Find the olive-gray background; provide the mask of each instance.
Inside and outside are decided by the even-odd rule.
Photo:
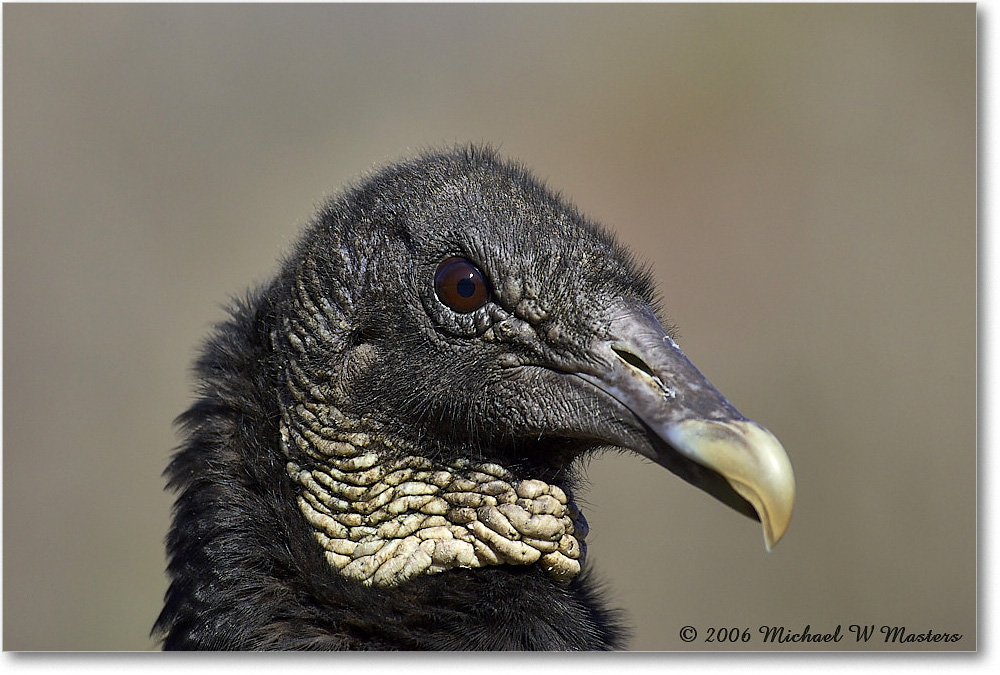
[[[269,275],[321,198],[376,166],[427,147],[484,140],[524,162],[650,261],[687,355],[747,415],[761,421],[780,437],[795,465],[799,494],[790,531],[772,554],[765,554],[759,527],[657,467],[627,455],[595,458],[583,507],[591,523],[590,556],[635,627],[633,649],[715,649],[717,645],[681,642],[679,628],[784,626],[821,632],[858,622],[964,634],[957,648],[976,646],[976,9],[970,4],[939,6],[4,6],[4,361],[4,649],[144,649],[166,585],[162,544],[171,502],[160,474],[176,441],[171,420],[192,401],[189,362],[226,299]]]

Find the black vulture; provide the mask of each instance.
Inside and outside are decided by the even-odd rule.
[[[200,385],[196,402],[178,419],[185,439],[166,470],[170,487],[179,492],[167,541],[170,584],[154,630],[167,649],[494,649],[593,650],[623,648],[627,632],[618,611],[609,609],[585,563],[587,525],[572,496],[580,481],[580,459],[601,450],[626,449],[651,460],[762,524],[768,549],[783,535],[791,518],[794,484],[789,458],[771,432],[742,416],[683,355],[666,325],[650,275],[610,234],[493,149],[471,146],[420,155],[378,171],[323,205],[274,279],[233,304],[229,318],[215,329],[195,366]]]

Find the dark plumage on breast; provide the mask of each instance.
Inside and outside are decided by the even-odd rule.
[[[209,339],[197,364],[198,400],[180,419],[185,441],[168,468],[169,486],[179,492],[168,542],[170,587],[155,630],[169,649],[606,649],[623,647],[625,634],[618,613],[607,608],[586,569],[586,521],[573,500],[578,458],[603,449],[625,449],[650,459],[762,524],[768,548],[782,536],[791,517],[794,483],[788,458],[772,434],[739,414],[684,357],[663,321],[649,276],[607,232],[491,150],[473,147],[423,156],[381,170],[322,207],[273,281],[248,295]]]

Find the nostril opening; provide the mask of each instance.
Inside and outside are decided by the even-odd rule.
[[[630,365],[655,379],[659,379],[653,371],[651,367],[647,364],[638,356],[628,351],[612,346],[612,350],[623,360]]]

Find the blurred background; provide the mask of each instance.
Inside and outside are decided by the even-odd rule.
[[[430,147],[481,140],[522,161],[650,262],[687,355],[741,411],[775,431],[791,456],[799,486],[795,518],[775,552],[765,553],[759,527],[663,470],[628,455],[595,458],[583,507],[591,525],[589,556],[634,627],[633,650],[762,649],[762,644],[684,643],[678,630],[778,625],[824,633],[856,623],[963,634],[959,642],[905,648],[974,649],[976,635],[976,5],[306,6],[4,5],[3,256],[3,647],[7,650],[142,650],[156,647],[148,635],[165,590],[163,541],[172,500],[160,475],[177,440],[171,421],[193,401],[189,364],[227,299],[270,275],[320,200],[372,168]],[[815,646],[827,649],[886,649],[877,632],[871,643]]]

